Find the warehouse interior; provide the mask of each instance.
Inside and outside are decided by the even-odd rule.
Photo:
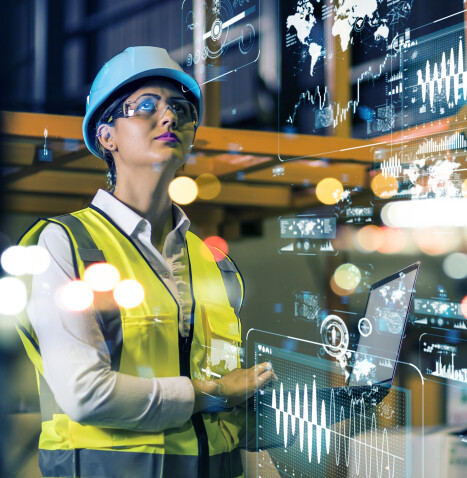
[[[367,300],[374,284],[420,260],[420,268],[406,316],[381,327],[375,318],[374,332],[401,334],[391,394],[374,408],[373,420],[364,430],[382,437],[375,455],[389,464],[369,477],[465,477],[467,462],[467,51],[465,40],[467,13],[464,1],[406,0],[391,1],[307,0],[6,0],[1,7],[4,23],[2,44],[8,45],[3,67],[1,110],[1,166],[2,170],[0,252],[8,251],[37,219],[54,217],[87,207],[98,189],[107,189],[106,164],[87,149],[81,132],[87,97],[95,75],[106,61],[130,46],[147,45],[165,48],[173,59],[200,84],[204,100],[204,115],[184,168],[177,174],[197,185],[195,197],[178,201],[191,221],[191,230],[203,240],[210,239],[233,259],[245,282],[240,357],[243,368],[256,364],[258,347],[270,346],[285,353],[275,372],[284,384],[299,354],[312,356],[310,370],[297,377],[297,390],[321,377],[323,385],[335,386],[345,368],[323,329],[328,319],[344,325],[349,355],[357,352]],[[41,420],[36,373],[26,354],[15,326],[15,318],[5,305],[0,312],[0,410],[0,476],[39,478],[38,449]],[[296,441],[288,446],[268,450],[279,476],[365,476],[354,454],[348,459],[333,445],[322,451],[322,462],[309,458]],[[346,420],[349,451],[351,442],[363,443],[362,434]],[[314,239],[312,228],[327,220],[335,229]],[[261,463],[258,459],[246,476],[263,476]],[[1,278],[24,277],[7,271],[2,260]],[[257,437],[267,428],[256,415]],[[219,39],[214,24],[220,17],[223,23]],[[0,288],[1,302],[7,302],[7,289]],[[390,461],[398,454],[402,465]]]

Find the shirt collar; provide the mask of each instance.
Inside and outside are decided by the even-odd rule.
[[[126,235],[131,236],[137,228],[144,224],[151,226],[148,221],[107,191],[99,189],[93,199],[91,204],[104,212],[121,228]],[[172,208],[175,227],[174,230],[178,230],[184,238],[190,226],[190,221],[182,209],[174,203]]]

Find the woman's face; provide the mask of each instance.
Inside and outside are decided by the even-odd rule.
[[[166,108],[165,102],[174,99],[185,99],[184,95],[169,82],[162,79],[152,79],[131,94],[124,103],[130,103],[140,99],[142,95],[157,95],[162,98],[160,106],[152,116],[146,118],[138,116],[118,118],[113,128],[113,137],[115,148],[114,156],[117,168],[121,163],[128,167],[135,166],[144,166],[151,165],[155,171],[154,165],[159,165],[174,171],[178,169],[184,164],[185,158],[194,139],[195,129],[191,122],[180,125],[176,115],[170,108]]]

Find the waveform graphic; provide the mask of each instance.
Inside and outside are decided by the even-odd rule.
[[[427,60],[425,71],[425,78],[423,78],[423,73],[421,69],[417,70],[417,85],[422,87],[422,102],[426,103],[427,91],[429,96],[430,105],[433,109],[434,102],[435,86],[440,96],[444,83],[445,91],[445,97],[448,104],[452,103],[451,98],[451,78],[454,82],[453,99],[455,105],[457,105],[459,97],[459,89],[462,88],[464,101],[467,101],[467,73],[464,69],[464,62],[462,40],[459,43],[458,53],[457,72],[456,71],[454,48],[451,47],[449,61],[449,72],[448,69],[448,62],[446,59],[446,52],[443,52],[440,66],[435,62],[432,74],[430,62],[431,61]]]
[[[451,354],[451,363],[447,367],[443,364],[441,359],[442,355],[441,354],[436,364],[436,368],[435,372],[432,372],[432,375],[445,378],[462,382],[467,383],[467,368],[459,369],[461,370],[456,370],[454,361],[455,355],[454,351]]]
[[[380,168],[384,177],[390,176],[397,177],[401,174],[402,170],[401,161],[397,154],[395,156],[391,156],[387,161],[385,160],[382,162]]]
[[[460,321],[460,322],[455,323],[453,327],[457,329],[460,329],[467,330],[467,326],[465,322]]]
[[[464,135],[458,132],[455,133],[455,134],[445,137],[439,141],[436,141],[431,138],[427,141],[420,145],[417,150],[416,154],[426,154],[451,150],[456,150],[463,149],[467,148],[467,142]]]
[[[365,414],[365,404],[363,399],[356,400],[352,398],[349,405],[350,409],[348,432],[346,428],[346,415],[344,406],[340,406],[338,418],[336,408],[338,408],[333,390],[331,390],[329,408],[326,410],[326,403],[322,399],[320,411],[317,396],[316,382],[314,378],[312,388],[311,418],[309,414],[308,389],[305,383],[302,394],[297,382],[294,397],[289,390],[285,401],[283,384],[281,382],[278,398],[275,390],[272,391],[271,408],[275,410],[276,434],[280,435],[282,430],[284,441],[284,447],[287,448],[289,435],[289,423],[293,437],[298,431],[300,452],[303,453],[305,442],[309,464],[316,457],[317,464],[321,461],[322,453],[330,454],[333,445],[336,463],[338,467],[341,457],[341,446],[344,452],[346,466],[349,467],[353,444],[353,449],[357,475],[360,474],[362,454],[365,461],[365,476],[369,478],[372,471],[372,460],[375,459],[377,478],[394,478],[397,460],[405,461],[403,457],[396,456],[389,451],[389,441],[386,427],[378,433],[375,412],[372,413],[370,430],[367,429],[367,418]],[[334,423],[339,423],[334,429],[329,426]],[[301,396],[303,401],[302,407]]]

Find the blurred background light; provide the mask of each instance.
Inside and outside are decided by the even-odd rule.
[[[170,198],[175,202],[179,204],[184,205],[192,203],[196,198],[198,194],[198,187],[195,181],[190,178],[185,176],[181,176],[176,178],[172,180],[169,186],[168,191]]]
[[[214,260],[217,262],[223,260],[229,251],[229,247],[227,242],[222,238],[218,236],[211,236],[204,239],[204,244],[208,247],[214,257]],[[202,254],[207,256],[204,258],[212,261],[212,256],[208,256],[207,254]]]
[[[384,199],[388,199],[392,197],[397,194],[399,185],[398,180],[394,177],[390,175],[386,175],[382,173],[378,173],[372,180],[371,183],[371,188],[374,194],[378,197]]]
[[[34,275],[40,274],[47,270],[50,264],[50,254],[46,249],[41,246],[36,245],[26,247],[26,256],[28,260],[27,273]]]
[[[364,252],[369,252],[378,250],[378,248],[382,246],[384,239],[383,234],[379,227],[374,225],[366,225],[360,229],[356,235],[356,246]]]
[[[381,217],[386,226],[406,228],[449,227],[467,227],[467,199],[461,198],[440,198],[438,199],[429,199],[408,201],[392,202],[385,205],[381,212]]]
[[[74,280],[61,287],[58,291],[58,300],[59,306],[70,311],[77,312],[86,310],[92,305],[94,296],[91,287],[83,281],[79,280]]]
[[[444,260],[443,263],[443,269],[446,275],[454,279],[462,279],[467,277],[467,254],[458,252],[449,254]]]
[[[356,288],[359,284],[361,280],[361,273],[358,267],[350,263],[346,263],[341,265],[335,270],[334,274],[334,278],[336,285],[342,289],[351,290]]]
[[[142,303],[145,296],[145,292],[143,287],[138,281],[131,279],[127,279],[118,283],[114,290],[113,294],[115,302],[121,307],[128,309],[136,307]]]
[[[28,266],[29,259],[26,251],[26,247],[17,245],[8,248],[2,253],[1,258],[1,264],[4,271],[11,275],[19,276],[27,273],[29,267]]]
[[[354,291],[355,293],[355,289],[346,289],[341,287],[337,284],[335,279],[335,275],[333,275],[330,280],[330,286],[332,291],[337,295],[342,296],[346,296],[351,295]]]
[[[94,291],[103,292],[113,290],[120,280],[120,275],[118,269],[113,265],[106,263],[97,263],[88,267],[85,271],[83,279]]]
[[[344,189],[342,183],[338,180],[334,178],[325,178],[318,183],[316,189],[316,195],[319,201],[325,204],[330,205],[338,203],[341,199]]]
[[[218,178],[212,174],[208,173],[203,173],[197,177],[195,181],[197,185],[198,189],[198,197],[201,199],[210,200],[216,198],[219,194],[221,190],[221,184]]]
[[[414,229],[412,232],[412,236],[419,249],[424,253],[432,256],[446,254],[450,252],[460,245],[461,238],[457,231],[455,230],[443,228],[430,228],[426,229]]]
[[[461,311],[465,318],[467,319],[467,296],[465,296],[462,301],[461,304]]]
[[[13,277],[5,277],[0,280],[0,314],[13,315],[20,313],[26,307],[27,301],[27,290],[25,284],[20,279]]]
[[[387,227],[381,227],[379,229],[381,236],[381,242],[377,249],[378,252],[385,254],[392,254],[401,252],[407,244],[407,238],[405,233],[402,229]]]

